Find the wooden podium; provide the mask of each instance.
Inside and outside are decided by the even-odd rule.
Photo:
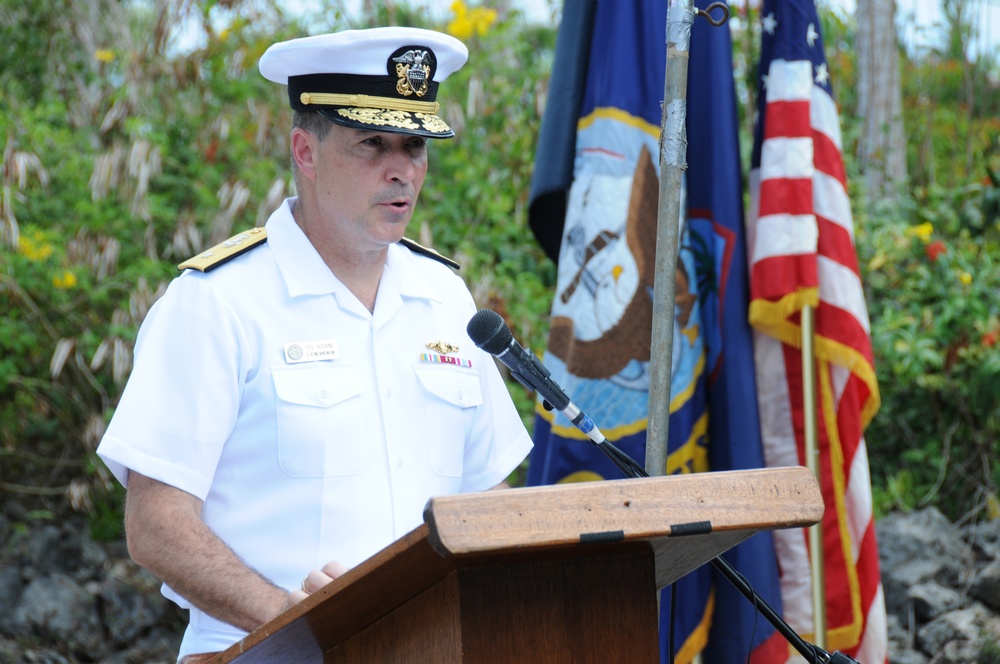
[[[823,516],[823,501],[815,478],[807,468],[789,467],[525,488],[435,498],[428,502],[422,525],[211,660],[211,664],[383,662],[431,664],[529,662],[659,662],[656,591],[761,530],[810,526]]]

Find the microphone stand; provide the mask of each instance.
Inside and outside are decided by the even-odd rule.
[[[550,378],[550,373],[532,352],[521,347],[514,339],[502,317],[494,311],[483,309],[474,314],[467,327],[467,332],[477,347],[491,354],[508,367],[516,380],[542,397],[543,407],[549,411],[557,409],[564,415],[596,445],[627,478],[650,477],[645,469],[606,439],[590,418],[586,416]],[[812,664],[859,664],[856,660],[838,651],[832,654],[803,640],[752,587],[743,576],[721,557],[717,556],[710,562],[744,595],[806,660]]]
[[[859,664],[856,660],[838,650],[832,654],[817,646],[809,643],[797,634],[769,604],[766,600],[755,591],[745,577],[719,555],[709,562],[742,594],[750,601],[753,605],[798,652],[812,664]],[[591,440],[627,478],[634,478],[650,477],[645,469],[606,439],[599,443]],[[553,406],[543,399],[543,407],[551,411]]]

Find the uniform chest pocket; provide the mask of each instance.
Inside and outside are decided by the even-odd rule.
[[[369,456],[364,437],[365,423],[358,406],[364,388],[358,367],[332,365],[327,363],[319,363],[307,366],[287,367],[272,367],[272,376],[276,393],[277,451],[279,465],[288,475],[298,477],[322,477],[357,474],[367,468]]]
[[[414,368],[422,389],[430,398],[426,399],[424,418],[427,433],[428,457],[433,470],[441,476],[458,477],[462,475],[465,445],[471,430],[477,407],[484,403],[478,374],[470,371],[439,367],[418,367]]]

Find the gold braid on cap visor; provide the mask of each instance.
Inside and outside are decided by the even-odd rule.
[[[305,105],[314,104],[336,106],[348,106],[362,108],[376,108],[416,113],[437,114],[441,106],[436,102],[425,102],[404,100],[386,97],[355,94],[312,93],[305,92],[300,95],[300,101]]]

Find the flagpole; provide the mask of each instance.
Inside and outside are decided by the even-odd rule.
[[[683,172],[686,167],[687,138],[686,133],[687,87],[690,35],[696,13],[692,0],[680,0],[668,7],[666,30],[667,53],[659,149],[660,174],[655,261],[648,415],[645,467],[650,476],[663,476],[666,472],[673,343],[673,337],[681,189]]]
[[[667,49],[659,147],[659,187],[653,297],[648,416],[645,458],[645,470],[651,476],[665,476],[668,453],[669,427],[677,268],[683,175],[687,165],[687,87],[691,32],[695,18],[700,12],[694,8],[694,0],[677,0],[668,6],[666,30]],[[726,17],[719,23],[705,12],[705,17],[716,27],[728,19],[728,8],[723,8]],[[693,655],[692,664],[701,664],[701,652]],[[657,605],[659,614],[661,595],[657,593]]]
[[[666,44],[667,50],[659,145],[659,182],[650,357],[647,433],[645,455],[645,469],[649,476],[665,476],[668,451],[669,414],[672,367],[673,338],[676,292],[676,266],[678,251],[678,228],[683,171],[686,167],[686,127],[687,87],[690,35],[694,17],[693,0],[678,0],[668,6],[666,29]],[[656,592],[658,614],[660,614],[661,593]]]
[[[819,452],[817,440],[818,434],[817,421],[814,337],[815,319],[813,306],[805,305],[801,311],[803,386],[804,451],[807,466],[820,481],[821,475]],[[814,644],[825,650],[827,629],[822,519],[808,529],[810,558],[814,638]]]

